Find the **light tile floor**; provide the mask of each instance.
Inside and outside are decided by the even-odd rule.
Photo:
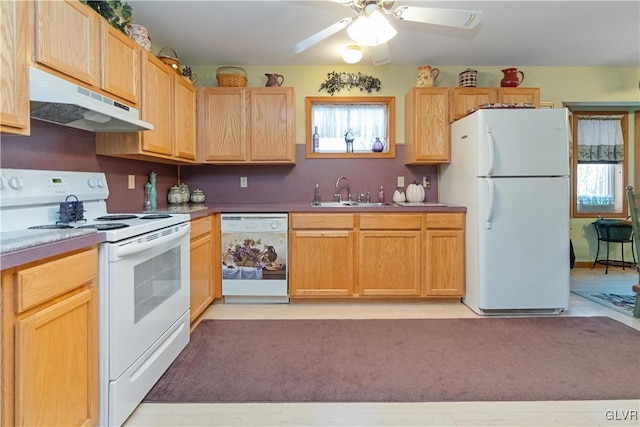
[[[640,400],[617,401],[481,402],[401,403],[313,403],[231,404],[141,404],[125,423],[125,427],[153,426],[480,426],[640,426]],[[215,304],[206,311],[202,318],[214,319],[369,318],[446,318],[479,317],[461,303],[390,303],[376,304],[354,303],[312,303],[280,305],[245,305]],[[596,285],[605,282],[609,284],[632,284],[637,282],[638,274],[632,269],[623,270],[614,268],[606,276],[603,269],[575,269],[571,271],[572,286]],[[634,319],[571,293],[569,309],[561,316],[607,316],[640,330],[640,319]],[[640,388],[640,372],[638,366],[629,373],[637,376]]]

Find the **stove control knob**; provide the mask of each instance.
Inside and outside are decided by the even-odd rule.
[[[275,221],[271,223],[271,228],[274,229],[278,229],[279,226],[277,222],[276,223]]]
[[[103,179],[102,178],[98,178],[97,181],[97,186],[100,188],[104,188],[105,184]]]
[[[97,182],[95,178],[91,177],[92,178],[89,178],[87,183],[90,188],[95,188],[97,186]]]
[[[0,176],[0,190],[4,190],[5,189],[7,185],[7,181],[4,175]]]
[[[23,186],[23,182],[22,177],[18,176],[14,176],[10,178],[8,182],[9,186],[15,190],[20,190]]]

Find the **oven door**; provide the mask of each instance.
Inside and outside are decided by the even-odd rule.
[[[189,310],[190,292],[189,223],[183,223],[151,233],[114,243],[109,243],[108,282],[109,303],[107,308],[109,319],[109,378],[114,381],[148,349],[182,316]]]

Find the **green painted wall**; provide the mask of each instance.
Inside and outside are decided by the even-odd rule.
[[[522,86],[539,87],[541,91],[540,101],[553,102],[560,107],[565,102],[600,103],[635,103],[636,109],[640,107],[640,67],[534,67],[524,66],[518,68],[526,74]],[[305,144],[305,96],[330,96],[325,92],[319,92],[319,88],[329,72],[358,72],[378,78],[381,82],[381,90],[370,95],[396,96],[396,142],[401,145],[404,140],[404,94],[414,86],[417,73],[416,67],[386,65],[377,67],[369,66],[252,66],[242,67],[247,71],[248,81],[247,86],[265,86],[267,79],[264,73],[278,73],[285,77],[284,86],[294,86],[296,99],[296,137],[299,144]],[[593,261],[597,244],[595,231],[591,225],[594,219],[572,219],[571,224],[571,234],[577,261]],[[498,87],[503,75],[501,70],[508,66],[484,67],[469,66],[478,71],[477,86]],[[440,75],[436,81],[436,86],[458,86],[458,74],[468,67],[455,66],[439,67],[435,64],[429,64],[440,69]],[[191,67],[199,76],[196,86],[217,86],[216,71],[220,65]],[[634,151],[640,148],[633,146],[633,116],[629,118],[629,183],[632,178],[635,165],[633,163]],[[366,92],[353,90],[341,92],[335,96],[366,96]],[[612,245],[612,257],[620,257],[619,245]],[[631,259],[631,247],[627,245],[624,259]]]

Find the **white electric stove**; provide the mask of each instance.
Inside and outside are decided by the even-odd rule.
[[[105,241],[99,248],[98,296],[99,314],[100,425],[122,425],[189,341],[190,265],[190,216],[186,214],[147,213],[109,214],[106,208],[106,202],[109,192],[105,174],[97,172],[75,172],[15,169],[0,169],[0,245],[9,240],[14,242],[31,236],[85,228],[104,233]]]

